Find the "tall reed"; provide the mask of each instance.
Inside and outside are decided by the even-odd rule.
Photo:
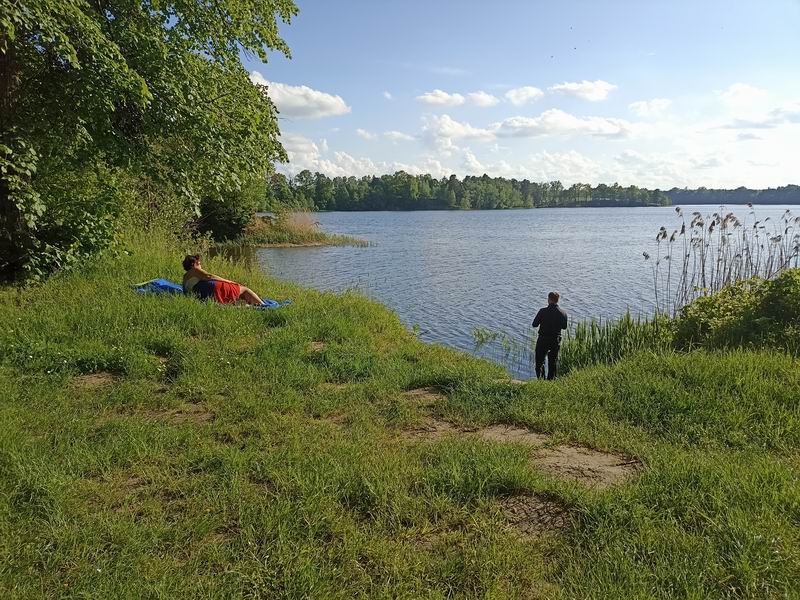
[[[642,350],[659,351],[668,349],[672,343],[673,331],[669,318],[662,316],[633,316],[627,311],[621,318],[609,320],[595,319],[580,323],[566,332],[561,347],[559,372],[563,374],[575,369],[600,364],[611,364],[631,353]],[[536,335],[513,336],[503,331],[494,331],[483,328],[476,328],[472,331],[476,353],[503,365],[514,375],[531,376],[535,351]]]
[[[561,370],[565,372],[574,369],[601,364],[611,364],[631,353],[644,350],[651,351],[660,351],[669,349],[673,336],[671,323],[667,317],[657,315],[652,317],[642,316],[634,317],[627,311],[621,318],[611,320],[593,319],[591,321],[578,323],[573,331],[568,333],[561,347]]]
[[[693,211],[689,220],[680,207],[675,208],[680,225],[670,233],[663,225],[656,235],[655,257],[644,251],[644,259],[651,262],[652,268],[655,311],[660,314],[676,315],[696,298],[713,295],[730,284],[754,278],[772,279],[787,269],[800,266],[800,219],[787,210],[777,220],[769,217],[759,221],[752,204],[748,204],[750,210],[746,218],[741,219],[732,212],[724,213],[724,209],[707,216]]]

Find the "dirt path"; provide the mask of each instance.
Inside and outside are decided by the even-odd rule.
[[[530,461],[534,467],[557,478],[576,481],[589,487],[602,490],[623,482],[633,476],[641,466],[638,460],[620,454],[606,452],[576,445],[552,445],[552,436],[514,425],[500,424],[471,428],[459,427],[441,419],[428,415],[420,426],[403,434],[408,439],[438,439],[448,436],[471,436],[495,443],[517,443],[531,446]],[[429,408],[442,399],[442,395],[427,388],[407,391],[404,396],[424,408]]]

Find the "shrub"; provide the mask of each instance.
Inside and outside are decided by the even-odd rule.
[[[770,281],[752,279],[727,286],[712,296],[699,298],[684,308],[676,321],[675,345],[682,350],[694,347],[718,348],[745,347],[773,347],[797,354],[800,350],[800,269],[791,269]]]
[[[234,238],[242,234],[252,220],[257,209],[261,205],[265,192],[265,185],[263,180],[253,179],[238,192],[230,192],[215,196],[207,196],[202,199],[200,205],[200,212],[201,216],[198,224],[201,231],[211,234],[214,239],[220,241]]]

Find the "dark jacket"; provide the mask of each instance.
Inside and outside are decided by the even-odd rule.
[[[561,335],[561,331],[566,329],[568,321],[567,313],[556,304],[551,304],[539,310],[532,324],[533,327],[539,327],[539,335],[553,337]]]

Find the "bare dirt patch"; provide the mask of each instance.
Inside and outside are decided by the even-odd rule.
[[[532,462],[539,468],[555,477],[574,480],[585,485],[599,489],[604,489],[620,483],[633,476],[640,466],[640,462],[620,454],[609,453],[582,447],[561,445],[555,447],[543,449],[535,452],[532,457]]]
[[[499,501],[500,507],[509,525],[517,532],[525,536],[534,536],[549,531],[561,529],[567,526],[570,521],[569,511],[565,505],[555,498],[539,495],[520,494],[504,498]]]
[[[97,388],[113,384],[117,378],[113,374],[106,372],[93,373],[80,375],[73,378],[72,385],[77,388]]]
[[[449,422],[428,415],[419,427],[406,432],[407,437],[424,437],[435,438],[450,434],[469,435],[481,438],[491,442],[510,443],[514,442],[538,446],[545,445],[551,438],[547,435],[527,429],[503,424],[499,424],[476,428],[458,427]]]
[[[429,408],[447,399],[446,396],[436,389],[431,387],[427,387],[425,388],[419,388],[406,391],[402,395],[405,400],[413,403],[418,406]]]
[[[324,351],[326,347],[326,343],[321,341],[313,341],[309,343],[309,350],[313,352],[320,352]]]
[[[415,428],[404,432],[404,437],[411,438],[427,438],[434,439],[453,434],[464,433],[461,429],[450,423],[428,415],[419,426]]]
[[[584,485],[597,489],[604,489],[623,482],[632,477],[641,466],[638,460],[619,454],[605,452],[584,447],[565,445],[546,447],[552,440],[551,436],[525,428],[501,424],[477,428],[460,427],[432,416],[426,416],[421,425],[404,433],[404,437],[411,439],[437,439],[452,435],[472,436],[492,442],[525,444],[532,446],[531,461],[534,467],[556,478],[576,481]]]
[[[521,443],[539,446],[547,444],[550,440],[550,436],[524,428],[501,424],[497,424],[475,430],[474,433],[483,439],[505,443]]]

